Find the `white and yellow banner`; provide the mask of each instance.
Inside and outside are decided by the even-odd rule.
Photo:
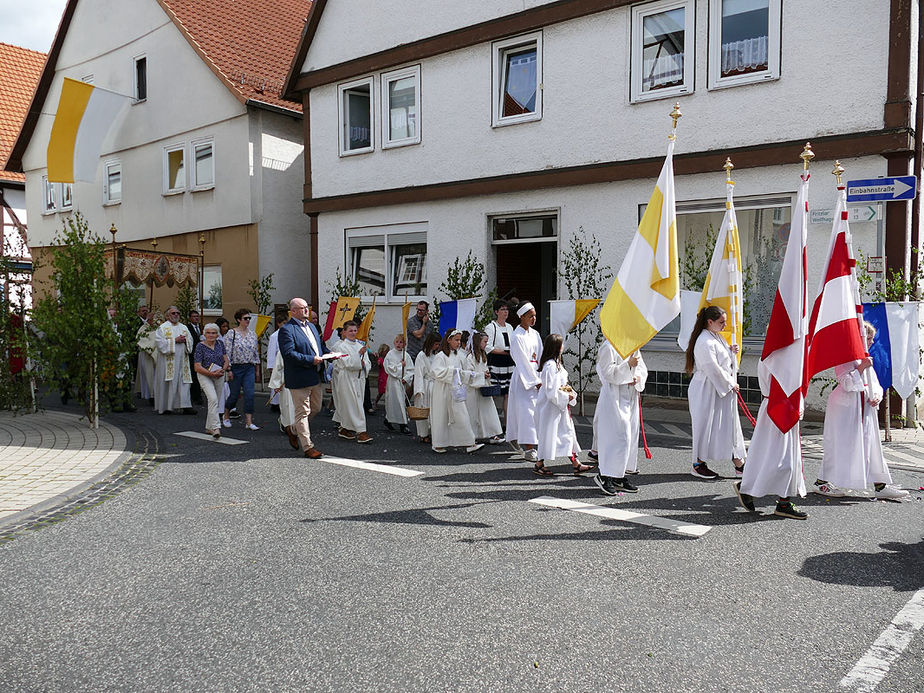
[[[49,182],[73,183],[77,180],[95,182],[103,142],[120,111],[131,99],[126,96],[114,93],[77,80],[65,78],[47,149],[47,166]]]
[[[620,269],[600,312],[600,323],[605,336],[623,358],[627,358],[645,344],[680,313],[679,273],[674,182],[672,159],[675,140],[671,135],[666,157],[656,186]]]
[[[569,333],[589,315],[600,302],[600,299],[577,299],[575,300],[557,300],[549,301],[550,309],[550,334],[560,334],[567,341]]]

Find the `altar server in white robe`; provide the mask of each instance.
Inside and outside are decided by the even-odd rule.
[[[293,427],[295,419],[294,405],[290,391],[285,387],[284,370],[284,359],[277,347],[271,375],[268,384],[272,390],[279,406],[280,410],[278,419],[280,426],[286,434],[290,436],[290,443],[293,435],[297,436]],[[297,448],[297,444],[292,446]]]
[[[429,332],[426,337],[421,350],[416,357],[414,368],[413,395],[414,406],[421,408],[430,408],[433,381],[431,367],[433,357],[440,348],[441,340],[439,335],[434,332]],[[418,438],[422,443],[430,443],[430,422],[428,418],[415,421]]]
[[[564,346],[564,340],[560,334],[551,334],[545,339],[539,363],[541,384],[537,407],[537,419],[539,435],[538,448],[538,461],[534,464],[533,473],[542,477],[555,475],[544,464],[562,456],[569,457],[575,475],[592,470],[591,466],[581,464],[576,456],[580,450],[569,408],[576,403],[576,394],[568,382],[568,374],[561,362],[561,356]]]
[[[703,479],[716,479],[720,476],[708,467],[707,462],[726,462],[732,458],[736,476],[741,476],[744,468],[745,450],[743,434],[737,411],[737,345],[731,348],[720,334],[724,329],[727,319],[725,311],[715,305],[701,309],[694,326],[686,353],[686,371],[693,374],[688,390],[688,401],[692,424],[692,475]]]
[[[406,351],[406,338],[404,334],[397,334],[394,339],[393,344],[394,348],[387,353],[383,361],[383,367],[388,376],[385,388],[385,425],[390,429],[396,423],[402,433],[409,434],[406,406],[406,388],[413,383],[414,371],[414,363]]]
[[[486,333],[476,332],[472,336],[470,352],[465,356],[465,368],[473,373],[468,385],[466,403],[473,431],[476,439],[483,439],[490,444],[499,444],[503,440],[501,436],[503,431],[493,397],[482,395],[480,388],[491,386],[491,375],[488,368],[486,348],[489,339]]]
[[[355,339],[359,324],[351,320],[343,325],[342,338],[332,350],[346,355],[334,361],[332,381],[336,409],[334,419],[339,425],[338,436],[348,440],[355,440],[359,443],[367,443],[373,440],[367,432],[364,406],[364,390],[368,388],[368,374],[372,368],[365,343]]]
[[[176,306],[170,306],[166,314],[167,320],[158,327],[154,334],[157,350],[154,380],[154,389],[155,409],[159,414],[176,409],[182,409],[184,413],[195,414],[191,406],[190,387],[192,380],[189,356],[195,347],[191,335],[185,325],[179,322],[180,314]]]
[[[272,379],[272,373],[277,362],[277,356],[279,352],[278,343],[280,327],[289,320],[289,316],[285,313],[279,313],[274,317],[275,326],[275,330],[268,338],[266,354],[266,367]],[[280,392],[273,391],[269,404],[281,407],[280,400]]]
[[[883,389],[872,366],[872,358],[868,356],[864,359],[836,366],[835,373],[838,383],[829,398],[825,412],[823,460],[818,478],[814,484],[816,493],[837,498],[847,495],[845,489],[866,490],[872,483],[875,497],[896,500],[910,496],[907,491],[892,486],[892,478],[882,452],[877,412],[883,397]],[[864,322],[867,346],[871,346],[875,335],[875,328],[869,323]]]
[[[136,388],[144,400],[154,399],[154,376],[156,364],[157,344],[155,338],[156,325],[143,323],[137,332],[138,357],[137,382]]]
[[[521,323],[514,329],[510,353],[515,365],[510,385],[508,402],[506,440],[522,448],[524,457],[528,461],[535,463],[539,460],[537,450],[538,440],[536,410],[541,382],[538,370],[538,363],[542,350],[542,341],[537,331],[532,328],[536,320],[536,311],[531,303],[527,302],[519,306],[517,314]]]
[[[460,348],[461,342],[461,331],[455,329],[446,333],[442,340],[440,350],[433,356],[431,367],[433,386],[431,394],[430,417],[432,448],[436,453],[445,453],[448,447],[465,447],[466,452],[474,452],[484,446],[476,442],[466,406],[466,385],[473,373],[465,370],[464,355]]]
[[[637,351],[624,360],[607,340],[598,351],[596,369],[601,387],[594,418],[594,439],[598,449],[599,472],[594,481],[606,495],[615,495],[620,492],[637,492],[638,488],[627,480],[627,474],[637,474],[638,443],[640,423],[639,395],[645,388],[648,372],[641,353]]]

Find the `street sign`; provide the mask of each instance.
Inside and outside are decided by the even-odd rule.
[[[888,177],[847,181],[847,202],[862,202],[908,200],[914,199],[916,195],[917,181],[916,176],[902,176],[898,177]]]
[[[848,214],[848,221],[851,223],[874,222],[880,218],[878,206],[874,205],[861,205],[847,208]],[[827,209],[812,209],[810,212],[810,222],[813,224],[833,224],[834,209],[829,208]]]
[[[883,256],[873,256],[868,258],[867,257],[866,269],[869,274],[880,274],[884,273],[885,265]]]

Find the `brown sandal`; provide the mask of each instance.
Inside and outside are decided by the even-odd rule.
[[[544,464],[540,461],[534,465],[532,472],[538,476],[547,477],[553,476],[556,474],[544,467]]]

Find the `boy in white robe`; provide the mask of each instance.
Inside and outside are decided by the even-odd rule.
[[[268,384],[274,393],[274,397],[277,401],[279,406],[279,415],[278,419],[280,426],[289,438],[290,444],[295,450],[299,447],[297,435],[294,428],[295,418],[294,405],[290,391],[285,387],[284,368],[284,359],[277,346],[274,364]]]
[[[334,362],[332,385],[336,407],[334,419],[339,425],[338,437],[362,443],[368,443],[373,440],[367,432],[364,405],[364,390],[368,389],[368,374],[372,368],[365,344],[355,339],[359,324],[351,320],[343,325],[342,338],[332,350],[346,355]]]
[[[844,489],[865,490],[872,483],[875,497],[896,500],[910,496],[907,491],[892,486],[892,478],[883,456],[877,417],[878,406],[883,398],[883,391],[872,365],[872,358],[868,356],[862,360],[835,366],[835,373],[838,383],[829,398],[825,413],[824,434],[824,454],[819,476],[815,483],[815,492],[825,496],[840,497],[847,495]],[[875,328],[869,323],[864,322],[867,346],[871,346],[875,335]]]
[[[175,306],[171,306],[166,313],[167,320],[158,327],[154,334],[157,350],[154,380],[154,390],[155,408],[159,414],[179,409],[188,414],[196,414],[191,405],[190,388],[192,377],[189,357],[195,346],[190,333],[186,326],[179,322],[179,311]]]
[[[406,351],[406,338],[404,334],[397,334],[393,342],[394,348],[387,353],[383,361],[383,367],[388,376],[385,388],[385,425],[389,430],[393,430],[393,425],[398,424],[401,433],[409,435],[407,413],[405,407],[407,386],[413,384],[414,370],[414,364]]]
[[[538,439],[536,412],[541,381],[538,370],[538,363],[542,350],[542,341],[537,331],[532,328],[536,320],[536,312],[532,304],[528,302],[519,307],[517,314],[520,319],[520,325],[514,330],[510,353],[515,365],[510,384],[508,403],[506,440],[523,448],[524,459],[535,464],[539,460],[537,451]]]
[[[594,481],[606,495],[617,495],[620,491],[633,493],[638,491],[637,487],[629,482],[626,475],[637,473],[638,440],[640,424],[639,395],[645,388],[648,372],[641,353],[637,351],[627,359],[623,359],[608,341],[604,341],[598,352],[596,370],[601,383],[601,387],[594,418],[594,439],[598,447],[599,472]]]

